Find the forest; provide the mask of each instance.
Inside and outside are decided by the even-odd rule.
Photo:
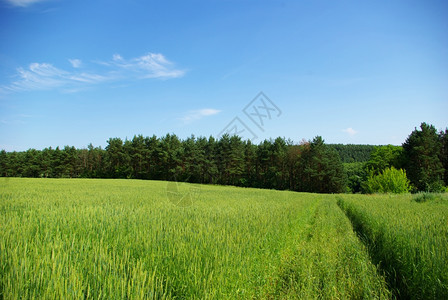
[[[385,192],[410,192],[427,191],[432,192],[443,191],[448,184],[448,129],[438,132],[433,125],[422,123],[419,129],[415,129],[401,146],[391,146],[326,144],[320,135],[309,141],[303,141],[298,144],[284,138],[266,140],[256,145],[237,136],[223,135],[220,139],[192,136],[183,140],[172,133],[162,137],[137,135],[130,139],[110,138],[104,150],[91,144],[85,149],[77,149],[72,146],[49,148],[41,150],[31,149],[21,152],[0,151],[0,177],[78,178],[117,178],[180,181],[188,182],[322,193],[362,192],[366,193]]]

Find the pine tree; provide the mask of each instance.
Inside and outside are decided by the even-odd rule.
[[[445,169],[444,176],[444,182],[447,187],[448,185],[448,128],[444,130],[446,131],[445,132],[441,131],[439,135],[439,137],[441,145],[440,160],[444,169]]]
[[[310,144],[309,148],[302,153],[300,165],[301,170],[303,174],[302,190],[307,192],[326,193],[339,193],[345,191],[346,179],[344,169],[339,156],[336,151],[326,146],[321,136],[316,136]]]
[[[128,144],[129,152],[130,163],[132,170],[132,177],[139,179],[146,179],[149,177],[146,171],[145,164],[145,160],[148,156],[147,154],[148,150],[145,146],[145,139],[142,135],[138,135],[133,137],[132,141]]]
[[[0,153],[0,177],[7,177],[8,175],[8,168],[9,162],[8,155],[5,150],[1,150]]]
[[[182,168],[182,161],[184,149],[183,150],[182,144],[178,137],[174,134],[168,134],[160,140],[160,149],[159,154],[161,177],[162,180],[166,180],[173,181],[180,180],[183,171]]]
[[[160,179],[160,170],[161,166],[160,165],[159,154],[160,142],[158,138],[154,135],[151,137],[146,137],[145,140],[145,146],[147,150],[146,155],[147,153],[147,157],[145,159],[145,167],[148,174],[148,179]]]
[[[403,145],[403,147],[405,158],[405,167],[408,177],[415,188],[419,191],[440,191],[442,187],[442,180],[444,172],[445,171],[440,160],[441,149],[441,142],[434,126],[423,123],[420,125],[420,130],[416,129],[410,134]]]
[[[295,145],[290,141],[289,140],[288,145],[286,159],[286,167],[288,171],[288,179],[287,188],[291,190],[297,191],[299,188],[299,164],[302,146],[296,145]]]
[[[256,154],[257,146],[253,144],[250,140],[248,140],[245,145],[244,153],[245,159],[245,167],[244,178],[242,182],[242,185],[247,187],[251,186],[255,186],[256,180],[256,168],[257,156]]]
[[[240,139],[242,138],[236,135],[233,135],[230,139],[230,155],[229,160],[230,164],[229,168],[229,176],[230,174],[229,182],[231,185],[235,185],[240,186],[244,184],[244,180],[242,180],[244,175],[245,167],[245,156],[244,158],[245,150],[245,143]]]
[[[202,179],[204,167],[204,140],[196,140],[193,135],[182,142],[184,150],[184,156],[182,168],[184,173],[182,181],[186,181],[196,183],[200,183]]]
[[[28,149],[24,154],[23,176],[26,177],[39,177],[41,172],[41,163],[42,161],[40,155],[41,152],[36,150],[37,149]]]
[[[272,182],[273,180],[272,175],[270,171],[272,155],[272,142],[268,140],[265,140],[257,146],[257,158],[256,175],[257,173],[256,187],[263,188],[273,188]]]
[[[129,167],[129,158],[125,151],[124,144],[121,138],[111,138],[107,141],[108,145],[106,147],[107,156],[108,164],[108,169],[109,177],[116,178],[127,178],[127,171]]]
[[[217,183],[219,175],[218,162],[218,143],[214,137],[210,136],[205,146],[205,159],[204,163],[205,171],[204,173],[205,177],[203,183]]]
[[[287,184],[288,172],[286,164],[287,160],[287,144],[283,138],[277,137],[272,145],[273,150],[272,153],[272,161],[271,172],[273,175],[273,187],[276,189],[283,189],[287,188]]]

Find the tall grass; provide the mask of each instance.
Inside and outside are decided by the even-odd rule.
[[[385,280],[377,271],[376,267],[371,263],[366,249],[353,232],[350,222],[338,207],[335,201],[328,196],[323,196],[318,201],[315,213],[309,216],[310,222],[298,232],[294,241],[282,254],[282,262],[273,280],[274,284],[268,294],[271,299],[283,298],[294,299],[388,299],[391,295],[386,286]]]
[[[338,203],[352,221],[356,229],[369,247],[370,252],[373,258],[386,273],[391,287],[397,297],[415,299],[448,299],[448,195],[437,195],[437,197],[427,197],[437,201],[420,201],[420,196],[414,197],[410,195],[398,196],[381,195],[367,196],[344,195],[339,197]]]
[[[167,195],[167,182],[127,180],[11,179],[0,179],[0,298],[7,299],[77,299],[81,298],[96,299],[250,299],[287,297],[320,298],[369,298],[388,297],[381,278],[377,275],[362,246],[356,238],[348,222],[333,200],[320,200],[323,196],[285,192],[213,186],[202,186],[189,207],[174,206]]]

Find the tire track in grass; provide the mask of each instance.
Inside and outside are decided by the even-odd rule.
[[[360,241],[365,245],[368,250],[369,255],[373,263],[375,264],[385,277],[389,287],[394,297],[398,299],[408,299],[410,297],[404,287],[404,283],[398,278],[396,271],[386,267],[392,262],[386,257],[382,257],[378,255],[383,243],[382,238],[378,237],[374,238],[372,233],[360,215],[356,214],[353,210],[348,208],[341,197],[337,197],[337,203],[340,208],[345,214],[350,221]]]
[[[391,294],[387,289],[385,279],[378,273],[376,268],[371,262],[364,246],[358,239],[354,233],[350,222],[331,196],[319,196],[313,211],[302,230],[295,237],[295,243],[283,253],[282,262],[275,277],[273,287],[267,294],[266,298],[271,299],[285,298],[314,299],[318,298],[325,299],[385,299],[390,298]]]

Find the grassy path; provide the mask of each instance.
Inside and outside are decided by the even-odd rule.
[[[293,299],[386,299],[391,296],[387,289],[384,278],[376,272],[376,267],[371,263],[366,249],[353,231],[350,222],[331,197],[327,196],[320,196],[316,202],[314,213],[310,215],[306,226],[298,233],[294,243],[282,255],[282,261],[272,287],[268,293],[268,298],[276,299],[280,298]]]

